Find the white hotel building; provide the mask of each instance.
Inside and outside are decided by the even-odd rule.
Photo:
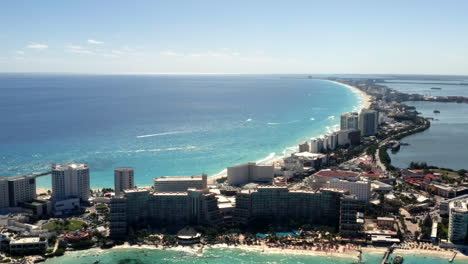
[[[90,194],[90,183],[89,166],[86,164],[52,164],[52,197],[54,201],[65,200],[71,198],[78,198],[82,201],[88,201]]]

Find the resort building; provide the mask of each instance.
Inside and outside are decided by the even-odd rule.
[[[71,198],[78,198],[82,201],[88,201],[90,194],[90,183],[89,166],[86,164],[52,164],[52,197],[54,201],[58,201],[65,200]]]
[[[258,165],[253,162],[249,162],[251,163],[247,163],[227,168],[227,182],[231,185],[236,185],[249,183],[253,182],[262,183],[271,183],[273,179],[274,175],[274,167],[270,165]]]
[[[351,112],[347,113],[343,113],[341,116],[340,129],[341,130],[358,129],[358,120],[359,116],[357,112]]]
[[[454,201],[449,204],[449,217],[448,240],[455,244],[464,244],[468,242],[468,199],[460,199]]]
[[[298,174],[304,174],[308,175],[315,170],[318,170],[322,166],[327,165],[327,156],[323,154],[307,152],[300,152],[291,154],[291,156],[284,158],[284,164],[283,168],[287,171],[291,171]]]
[[[15,255],[30,255],[35,253],[40,254],[44,253],[46,251],[47,245],[47,241],[46,239],[42,239],[38,237],[24,237],[26,238],[22,238],[11,240],[10,243],[10,254]]]
[[[266,186],[261,186],[253,190],[244,190],[236,195],[235,221],[246,224],[252,221],[259,220],[270,222],[276,222],[287,221],[291,219],[310,221],[313,224],[326,225],[338,227],[340,208],[340,199],[344,192],[336,190],[322,190],[318,191],[290,190],[286,187]]]
[[[203,174],[200,176],[166,176],[162,177],[154,178],[154,192],[186,192],[189,188],[202,189],[207,189],[207,174]]]
[[[307,141],[300,143],[299,146],[299,152],[309,152],[310,148],[310,147]]]
[[[311,139],[310,152],[315,153],[323,153],[324,151],[324,139],[322,138],[313,138],[315,139]]]
[[[360,143],[360,130],[356,129],[349,129],[347,130],[342,130],[335,132],[337,134],[338,138],[338,146],[355,145],[359,145]]]
[[[343,195],[340,201],[340,212],[339,227],[339,231],[342,236],[349,237],[354,237],[358,235],[363,231],[364,217],[363,213],[365,209],[365,203],[359,201],[355,195]]]
[[[378,112],[374,110],[368,109],[362,109],[359,115],[359,130],[361,131],[361,135],[364,136],[373,136],[377,134],[378,128]]]
[[[129,167],[121,167],[119,168],[115,168],[114,171],[115,194],[116,196],[120,195],[121,192],[125,190],[134,188],[135,184],[134,183],[134,169]]]
[[[322,188],[326,188],[329,182],[333,179],[340,179],[345,180],[358,181],[360,178],[360,174],[355,172],[338,170],[324,169],[312,175],[311,177],[307,178],[307,181],[312,188],[317,189]]]
[[[145,189],[133,189],[123,191],[123,196],[112,199],[110,205],[110,231],[112,237],[122,237],[126,235],[129,227],[145,227],[149,225],[153,225],[159,227],[181,227],[190,224],[196,224],[215,225],[222,222],[222,217],[219,210],[216,198],[214,193],[209,193],[207,189],[202,190],[190,189],[184,192],[157,192],[151,193]]]
[[[34,175],[27,176],[5,177],[0,178],[0,208],[11,207],[18,207],[22,203],[29,202],[33,201],[36,197],[36,181]]]
[[[327,187],[330,188],[348,191],[351,195],[355,195],[358,201],[361,201],[368,202],[370,198],[371,194],[371,182],[367,180],[361,180],[355,181],[336,179],[331,179]]]
[[[9,199],[9,193],[8,182],[8,178],[2,177],[0,177],[0,208],[5,208],[10,206]]]

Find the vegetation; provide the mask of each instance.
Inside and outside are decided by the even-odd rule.
[[[391,159],[387,152],[388,147],[385,145],[384,145],[379,148],[379,156],[380,160],[384,166],[385,166],[387,170],[391,171],[395,171],[397,169],[392,165],[391,164]]]
[[[103,194],[104,193],[114,192],[114,189],[110,188],[104,188],[101,190]]]
[[[43,228],[50,231],[64,232],[68,232],[77,230],[82,228],[85,226],[85,222],[84,222],[77,220],[69,220],[67,219],[62,221],[62,220],[51,222],[47,224],[45,224]]]
[[[71,247],[77,249],[84,249],[89,248],[94,245],[94,243],[90,238],[89,240],[79,241],[80,242],[71,243]]]

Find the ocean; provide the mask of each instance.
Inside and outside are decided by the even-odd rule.
[[[0,74],[0,176],[12,176],[47,171],[52,163],[75,162],[89,163],[91,172],[91,188],[113,187],[113,168],[123,166],[135,167],[135,183],[138,187],[151,185],[154,177],[166,176],[207,174],[212,176],[222,172],[228,166],[252,161],[266,162],[295,150],[297,143],[326,133],[338,127],[340,113],[360,109],[363,100],[360,94],[344,86],[327,81],[319,80],[285,78],[281,75],[177,75],[76,75],[54,74]],[[47,187],[51,185],[49,176],[38,179],[39,187]]]
[[[266,263],[273,264],[278,263],[285,264],[294,263],[339,264],[349,264],[356,263],[357,259],[328,256],[315,256],[256,252],[237,249],[219,248],[205,250],[203,254],[199,255],[184,251],[169,250],[149,249],[113,249],[104,251],[98,250],[93,250],[70,252],[64,256],[47,260],[45,264],[87,264],[91,263],[110,264],[141,264],[164,263],[214,263],[218,264],[229,263]],[[403,255],[405,259],[404,263],[419,264],[431,263],[432,264],[439,264],[448,263],[448,259],[419,255],[406,254],[408,255]],[[384,254],[363,254],[363,261],[367,264],[379,264]],[[464,260],[456,260],[452,263],[457,264],[465,263]]]

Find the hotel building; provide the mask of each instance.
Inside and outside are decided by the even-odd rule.
[[[359,128],[361,131],[361,135],[364,136],[373,136],[377,134],[378,128],[378,112],[374,110],[368,109],[362,109],[362,110],[359,115]]]
[[[125,190],[122,197],[117,197],[111,200],[110,209],[110,231],[112,237],[122,237],[126,235],[129,226],[140,227],[150,225],[160,227],[181,227],[190,224],[198,224],[215,225],[222,222],[222,218],[214,192],[209,194],[208,190],[202,190],[190,189],[184,192],[158,192],[150,193],[150,191],[145,189],[134,189],[130,190]]]
[[[89,168],[87,164],[52,164],[52,197],[54,201],[66,200],[70,198],[78,198],[82,201],[88,201],[90,194],[90,181]]]
[[[17,207],[21,203],[29,202],[33,201],[36,197],[36,181],[34,175],[27,175],[29,176],[5,177],[0,178],[0,208],[5,207]]]
[[[341,130],[358,129],[358,124],[359,116],[357,112],[351,112],[347,113],[343,113],[341,116],[340,129]]]
[[[468,238],[468,199],[468,198],[455,200],[449,204],[449,218],[448,239],[449,241],[455,244],[463,244],[467,242]]]
[[[203,189],[207,188],[207,174],[203,174],[200,176],[166,176],[162,177],[154,178],[154,192],[186,192],[188,188]]]
[[[115,194],[116,196],[120,195],[121,192],[125,190],[134,188],[135,184],[134,183],[134,169],[129,167],[122,167],[120,168],[115,168],[114,171]]]
[[[273,179],[274,175],[274,167],[270,165],[256,165],[256,163],[250,162],[252,163],[247,163],[227,168],[227,182],[231,185],[235,185],[244,184],[252,182],[271,183]]]

